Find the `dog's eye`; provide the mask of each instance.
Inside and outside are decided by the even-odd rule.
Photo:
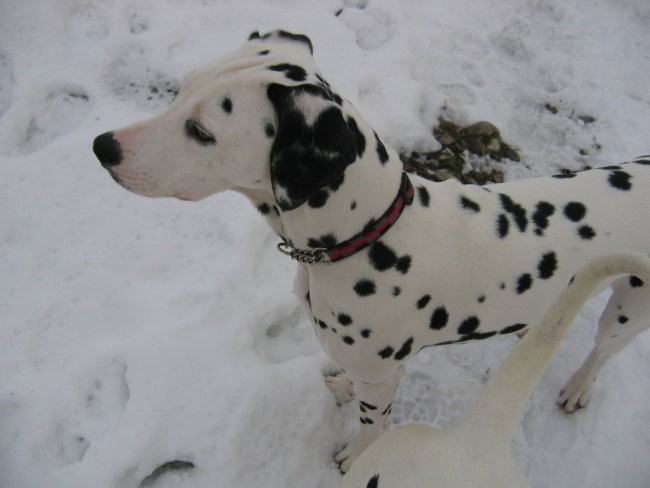
[[[185,131],[188,136],[193,139],[197,142],[203,145],[209,145],[216,144],[216,140],[213,134],[209,131],[198,121],[194,119],[188,119],[185,124]]]

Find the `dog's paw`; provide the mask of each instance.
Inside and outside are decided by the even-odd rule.
[[[355,394],[352,381],[343,373],[336,373],[325,377],[325,382],[327,386],[333,394],[338,405],[351,401],[355,398]]]
[[[561,391],[556,402],[558,406],[568,413],[573,413],[577,410],[585,407],[589,401],[595,377],[586,375],[578,371],[567,383]]]
[[[335,456],[334,461],[338,466],[340,471],[344,474],[348,472],[352,464],[357,458],[370,444],[372,440],[363,435],[359,434],[343,449]]]

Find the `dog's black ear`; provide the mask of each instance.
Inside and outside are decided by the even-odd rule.
[[[270,156],[270,168],[274,195],[277,203],[282,210],[291,210],[304,203],[322,188],[335,182],[343,173],[348,165],[354,162],[357,156],[357,136],[346,121],[340,108],[321,86],[306,84],[291,87],[278,84],[271,84],[266,92],[276,111],[278,127]]]

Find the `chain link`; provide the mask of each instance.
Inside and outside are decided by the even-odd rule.
[[[329,263],[330,262],[327,258],[324,247],[311,250],[302,250],[293,248],[286,239],[281,242],[277,244],[277,248],[280,252],[299,262],[309,264],[315,264],[321,262]]]

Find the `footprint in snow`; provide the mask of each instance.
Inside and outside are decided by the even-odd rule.
[[[71,84],[67,85],[53,86],[38,100],[32,103],[26,113],[32,113],[25,120],[26,125],[17,129],[19,135],[16,149],[23,154],[29,154],[39,150],[71,130],[79,126],[92,108],[93,102],[91,98],[83,88]]]
[[[13,94],[14,83],[13,61],[9,54],[3,51],[0,51],[0,119],[11,105]]]
[[[301,308],[297,307],[287,314],[282,314],[270,324],[260,329],[254,339],[253,348],[257,355],[264,361],[275,364],[285,362],[300,356],[316,354],[320,349],[317,343],[313,329]]]
[[[351,28],[356,32],[357,43],[360,48],[364,50],[373,50],[377,49],[394,38],[396,27],[396,21],[389,12],[376,8],[365,8],[367,3],[359,2],[354,2],[356,9],[345,9],[339,17]]]
[[[91,5],[83,5],[71,8],[66,17],[66,28],[70,36],[75,39],[104,39],[109,33],[109,26],[105,19],[97,8]]]

